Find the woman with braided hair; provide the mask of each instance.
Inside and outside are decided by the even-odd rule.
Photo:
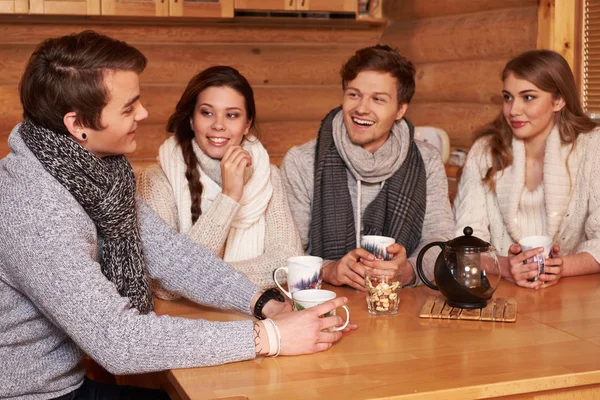
[[[201,71],[190,80],[167,124],[167,131],[173,134],[159,149],[158,163],[141,172],[138,182],[138,190],[146,202],[174,229],[187,235],[192,241],[204,245],[247,276],[252,282],[263,288],[274,286],[273,270],[285,265],[288,258],[303,254],[302,245],[290,212],[279,170],[270,163],[269,155],[256,136],[256,110],[252,88],[244,76],[230,66],[214,66]],[[159,285],[154,285],[155,292],[160,298],[171,299],[178,295],[164,291]]]
[[[9,135],[10,153],[0,161],[0,366],[0,399],[161,399],[169,397],[161,391],[101,384],[84,378],[85,370],[81,363],[84,352],[113,374],[134,374],[176,368],[207,366],[255,358],[260,355],[293,355],[324,351],[341,338],[342,333],[322,331],[342,322],[340,317],[319,317],[348,301],[343,297],[310,309],[292,313],[280,293],[262,291],[239,272],[206,249],[174,231],[136,196],[135,176],[124,154],[135,151],[137,125],[149,115],[140,101],[139,77],[146,65],[147,60],[135,47],[92,31],[44,40],[32,54],[19,85],[24,119]],[[166,288],[204,305],[237,310],[262,320],[218,322],[155,315],[149,279],[156,279]]]

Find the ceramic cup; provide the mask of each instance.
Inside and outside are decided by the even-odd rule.
[[[336,293],[332,291],[319,289],[310,289],[306,290],[300,290],[293,293],[292,298],[295,310],[299,311],[308,308],[316,306],[336,298]],[[346,312],[346,319],[343,325],[341,326],[330,328],[330,331],[339,331],[344,329],[348,325],[350,313],[347,306],[343,305],[342,307]],[[324,315],[324,317],[336,315],[336,310],[332,310]]]
[[[524,263],[537,263],[537,274],[535,278],[530,279],[531,282],[539,280],[539,275],[544,273],[545,267],[545,258],[549,258],[552,257],[552,241],[551,237],[547,236],[529,236],[519,240],[519,244],[521,247],[522,251],[524,251],[540,247],[544,247],[544,252],[525,261]]]
[[[374,254],[377,259],[387,260],[391,260],[392,256],[386,252],[387,247],[395,243],[395,239],[390,237],[381,236],[373,235],[366,235],[361,237],[361,247],[366,250]]]
[[[277,268],[274,272],[274,280],[277,286],[291,299],[293,293],[299,290],[310,289],[320,289],[322,282],[322,258],[313,256],[298,256],[287,259],[287,266]],[[286,291],[278,280],[278,271],[284,271],[287,277],[287,284],[289,291]]]

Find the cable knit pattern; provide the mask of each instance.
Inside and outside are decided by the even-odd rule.
[[[518,216],[519,224],[523,234],[523,237],[532,236],[545,235],[546,231],[546,215],[544,201],[544,187],[543,182],[533,191],[529,191],[527,188],[523,188],[518,211]]]
[[[546,235],[555,238],[568,204],[570,192],[579,164],[577,150],[569,156],[572,146],[561,144],[559,131],[555,126],[546,140],[546,144],[543,171],[545,192],[546,224]],[[513,138],[512,142],[513,164],[504,170],[497,173],[496,180],[496,189],[499,206],[509,234],[516,243],[523,235],[518,219],[518,210],[522,191],[525,186],[525,168],[526,158],[524,141]],[[565,166],[568,157],[570,177]]]
[[[128,298],[120,295],[115,286],[103,275],[97,258],[99,245],[96,226],[81,206],[65,188],[45,170],[16,132],[9,137],[10,154],[0,162],[0,255],[0,399],[50,399],[69,393],[81,385],[85,371],[81,364],[84,351],[110,372],[116,374],[132,374],[171,369],[213,365],[254,358],[255,352],[251,320],[218,322],[142,314],[130,306]],[[234,309],[249,315],[251,299],[259,289],[245,277],[201,246],[194,244],[186,237],[174,232],[140,199],[136,205],[142,248],[149,276],[161,281],[167,289],[177,291],[194,301],[209,306]]]
[[[571,153],[571,145],[561,145],[557,129],[553,129],[547,140],[543,171],[546,217],[546,234],[554,238],[554,243],[561,246],[561,255],[588,252],[598,261],[600,260],[600,178],[597,173],[600,163],[600,129],[596,129],[589,133],[580,135]],[[501,255],[506,256],[510,245],[518,241],[522,234],[517,218],[520,196],[524,187],[525,161],[524,146],[517,140],[513,140],[513,149],[515,156],[513,166],[497,174],[497,192],[491,192],[481,180],[491,164],[488,148],[488,139],[483,138],[475,142],[469,153],[460,181],[458,193],[454,202],[454,211],[457,235],[467,225],[472,227],[475,235],[493,244]],[[569,172],[564,164],[568,157]]]
[[[279,171],[276,166],[270,165],[271,183],[274,191],[265,214],[265,230],[264,253],[251,259],[231,263],[238,271],[242,272],[254,283],[264,288],[274,286],[272,273],[275,269],[286,264],[287,258],[303,254],[302,245],[292,218]],[[239,204],[227,196],[219,193],[215,198],[210,208],[203,213],[187,233],[191,240],[204,246],[222,258],[224,252],[224,248],[233,220],[240,208]],[[138,191],[147,203],[176,231],[180,230],[177,209],[172,188],[160,165],[156,164],[145,169],[138,176]]]
[[[419,141],[415,141],[423,159],[425,166],[427,181],[427,192],[426,209],[420,241],[414,252],[407,258],[415,270],[416,260],[419,252],[427,244],[434,241],[446,241],[452,238],[453,223],[448,194],[448,184],[440,154],[432,145]],[[288,151],[281,165],[281,170],[291,210],[300,234],[304,248],[308,248],[308,241],[311,211],[311,204],[314,191],[314,168],[316,143],[316,139],[299,146],[294,147]],[[357,202],[357,181],[348,170],[348,183],[352,204],[355,209],[359,203],[363,213],[366,208],[377,195],[381,189],[381,182],[367,183],[363,181],[361,186],[362,196],[362,202]],[[433,280],[433,270],[439,251],[434,248],[426,253],[423,262],[423,266],[427,277]],[[415,285],[423,284],[417,275]]]

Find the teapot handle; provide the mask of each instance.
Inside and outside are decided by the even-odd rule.
[[[421,250],[418,255],[417,260],[417,267],[416,269],[419,277],[425,285],[434,290],[439,290],[437,286],[427,279],[424,272],[422,264],[423,258],[427,250],[434,246],[439,246],[443,251],[445,247],[446,243],[444,242],[433,242],[428,244],[423,248]]]

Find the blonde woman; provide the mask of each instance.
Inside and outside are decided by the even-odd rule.
[[[502,74],[504,103],[502,111],[498,118],[478,133],[464,168],[454,206],[457,236],[465,226],[471,226],[476,236],[491,242],[500,253],[503,276],[513,280],[520,286],[537,289],[555,285],[562,276],[590,274],[600,272],[600,181],[597,172],[600,168],[600,134],[596,124],[583,113],[572,72],[562,56],[552,51],[538,50],[521,54],[507,64]],[[546,268],[539,280],[531,281],[537,274],[536,263],[524,264],[524,261],[542,252],[541,248],[523,251],[517,243],[521,238],[534,235],[552,236],[555,256],[546,260]]]

